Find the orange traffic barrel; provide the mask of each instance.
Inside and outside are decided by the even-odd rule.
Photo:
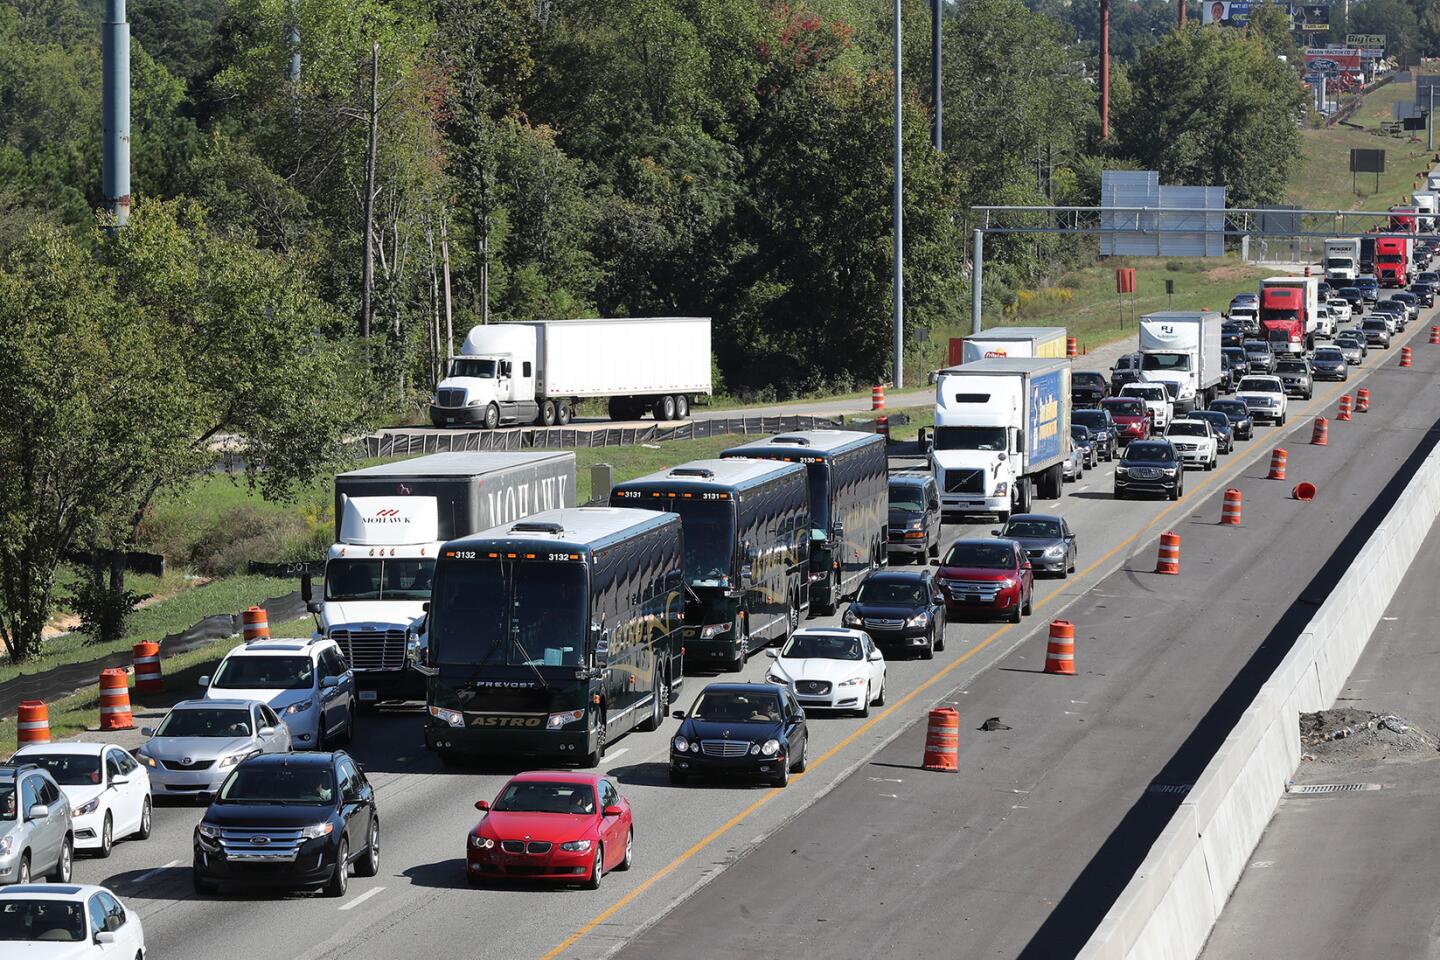
[[[1074,337],[1067,337],[1066,344],[1066,354],[1067,358],[1074,358],[1078,356],[1078,340]]]
[[[132,648],[132,659],[136,681],[136,691],[142,693],[156,693],[164,691],[164,684],[160,666],[159,643],[146,641],[135,644]]]
[[[1050,625],[1044,672],[1052,674],[1075,675],[1074,624],[1064,620],[1054,620]]]
[[[48,707],[44,701],[36,700],[24,700],[18,706],[17,744],[21,746],[32,743],[48,743],[51,739],[48,718]]]
[[[930,710],[925,750],[923,760],[924,769],[938,771],[958,771],[959,712],[952,708],[945,707]]]
[[[1348,394],[1343,394],[1339,399],[1339,406],[1336,421],[1348,421],[1352,420],[1353,398]]]
[[[1328,421],[1323,417],[1315,417],[1312,435],[1310,443],[1313,445],[1328,445]]]
[[[1180,547],[1181,539],[1179,535],[1172,532],[1166,532],[1161,535],[1160,539],[1157,562],[1155,573],[1160,574],[1178,575],[1180,571]]]
[[[1399,367],[1406,368],[1412,366],[1412,351],[1410,347],[1406,346],[1401,347]]]
[[[1315,485],[1309,482],[1302,481],[1293,488],[1292,493],[1293,498],[1300,501],[1308,502],[1312,500],[1316,494],[1316,489]]]
[[[1241,492],[1235,488],[1230,488],[1225,491],[1222,508],[1221,525],[1241,525],[1243,498]]]
[[[885,389],[883,385],[874,385],[872,388],[872,410],[881,410],[885,409]]]
[[[1286,479],[1286,471],[1288,459],[1288,453],[1285,449],[1276,447],[1273,452],[1267,479],[1282,480]]]
[[[268,614],[264,608],[257,606],[252,606],[243,612],[243,638],[246,643],[270,638],[268,626]]]
[[[888,416],[882,416],[875,419],[875,432],[889,440],[890,435],[889,424],[889,420]]]
[[[1370,392],[1367,388],[1362,387],[1357,390],[1356,399],[1356,412],[1359,413],[1369,412]]]
[[[1430,333],[1429,344],[1440,344],[1440,326],[1432,326],[1430,329]]]
[[[122,668],[108,668],[101,671],[99,680],[100,694],[100,730],[121,730],[132,729],[134,725],[130,702],[128,684],[128,672]]]

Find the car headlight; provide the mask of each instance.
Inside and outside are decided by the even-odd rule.
[[[1008,482],[1001,482],[996,484],[993,494],[995,496],[1004,496],[1008,494]]]
[[[480,406],[482,401],[477,399],[469,401],[466,405],[470,407]]]
[[[14,835],[10,834],[0,838],[0,856],[7,856],[13,851]]]
[[[158,767],[158,763],[154,758],[139,752],[132,754],[136,761],[146,766],[153,768]]]
[[[865,678],[861,677],[852,677],[836,684],[837,688],[843,688],[859,686],[865,682]]]
[[[583,720],[586,712],[582,710],[572,710],[549,714],[547,718],[546,729],[551,730],[559,729],[569,724]]]
[[[863,622],[863,618],[856,613],[851,608],[847,608],[842,617],[842,623],[847,626],[854,626],[859,625]]]
[[[574,852],[586,852],[591,849],[592,843],[590,840],[578,840],[561,843],[560,846],[561,851]]]
[[[447,723],[450,727],[460,728],[464,726],[465,722],[463,714],[459,711],[454,710],[441,707],[431,706],[429,712],[431,716],[443,722]]]
[[[1066,547],[1062,544],[1056,544],[1049,547],[1044,551],[1044,556],[1052,558],[1057,558],[1063,555]]]
[[[1163,468],[1162,471],[1163,474],[1168,477],[1172,477],[1176,475],[1178,468]]]
[[[298,714],[308,710],[313,706],[313,699],[307,699],[288,705],[282,713],[282,716],[290,716]]]
[[[788,685],[790,680],[773,672],[769,672],[766,676],[766,682],[784,685]]]
[[[334,830],[334,825],[328,821],[323,823],[313,824],[305,826],[301,831],[301,838],[305,840],[317,839],[332,834]]]
[[[1129,468],[1125,464],[1121,463],[1116,465],[1115,472],[1118,474],[1123,475],[1128,473]]]
[[[472,834],[469,839],[470,846],[476,849],[492,849],[495,844],[494,840],[490,838]]]
[[[682,753],[687,752],[689,744],[686,738],[682,736],[676,736],[672,742],[673,747],[675,751]]]
[[[228,756],[219,761],[217,766],[221,768],[231,767],[251,758],[260,755],[262,751],[257,748],[247,752]]]
[[[87,815],[95,812],[98,808],[100,797],[95,798],[80,806],[72,809],[72,816],[77,817]]]
[[[906,621],[906,626],[911,627],[924,627],[928,621],[930,615],[926,612],[922,611]]]
[[[219,840],[222,831],[220,827],[205,822],[201,822],[196,828],[198,833],[203,837],[214,840]]]
[[[726,622],[718,624],[706,624],[701,628],[701,639],[709,639],[729,632],[732,628],[734,622]]]
[[[918,520],[908,522],[906,529],[914,531],[923,530],[923,523]]]
[[[774,739],[766,740],[760,747],[760,752],[766,756],[774,756],[779,752],[780,744],[778,740]]]

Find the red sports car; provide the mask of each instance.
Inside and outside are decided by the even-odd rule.
[[[477,800],[475,807],[485,813],[467,837],[467,879],[476,884],[490,878],[517,878],[574,882],[597,890],[606,871],[630,869],[633,859],[633,821],[631,808],[610,779],[598,774],[542,771],[522,773],[509,780],[492,803]]]
[[[1111,397],[1100,401],[1101,408],[1108,409],[1117,426],[1119,442],[1123,445],[1135,439],[1147,439],[1152,431],[1149,411],[1145,403],[1140,399]]]

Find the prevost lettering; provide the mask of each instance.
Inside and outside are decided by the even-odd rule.
[[[515,485],[486,493],[486,503],[490,518],[490,525],[496,526],[522,519],[535,513],[565,506],[567,476],[554,476],[540,479],[530,483]]]
[[[537,682],[518,680],[514,681],[504,680],[476,680],[473,684],[476,689],[532,689],[538,686]]]

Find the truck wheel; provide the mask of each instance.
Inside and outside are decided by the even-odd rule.
[[[653,404],[653,415],[657,421],[666,421],[673,420],[675,416],[675,401],[673,396],[667,395],[656,399]]]
[[[561,426],[566,426],[571,423],[573,416],[573,411],[570,402],[562,399],[556,403],[556,421]]]
[[[554,426],[556,421],[556,406],[554,402],[549,400],[541,402],[538,420],[539,424],[547,427]]]
[[[688,395],[680,394],[675,396],[675,414],[677,419],[688,419],[690,411],[690,403]]]
[[[607,409],[608,415],[611,420],[618,421],[629,419],[628,415],[630,408],[630,404],[628,398],[616,397],[610,397],[607,402]]]
[[[487,406],[484,416],[483,425],[486,430],[493,430],[498,427],[500,419],[500,411],[496,404],[492,403]]]

